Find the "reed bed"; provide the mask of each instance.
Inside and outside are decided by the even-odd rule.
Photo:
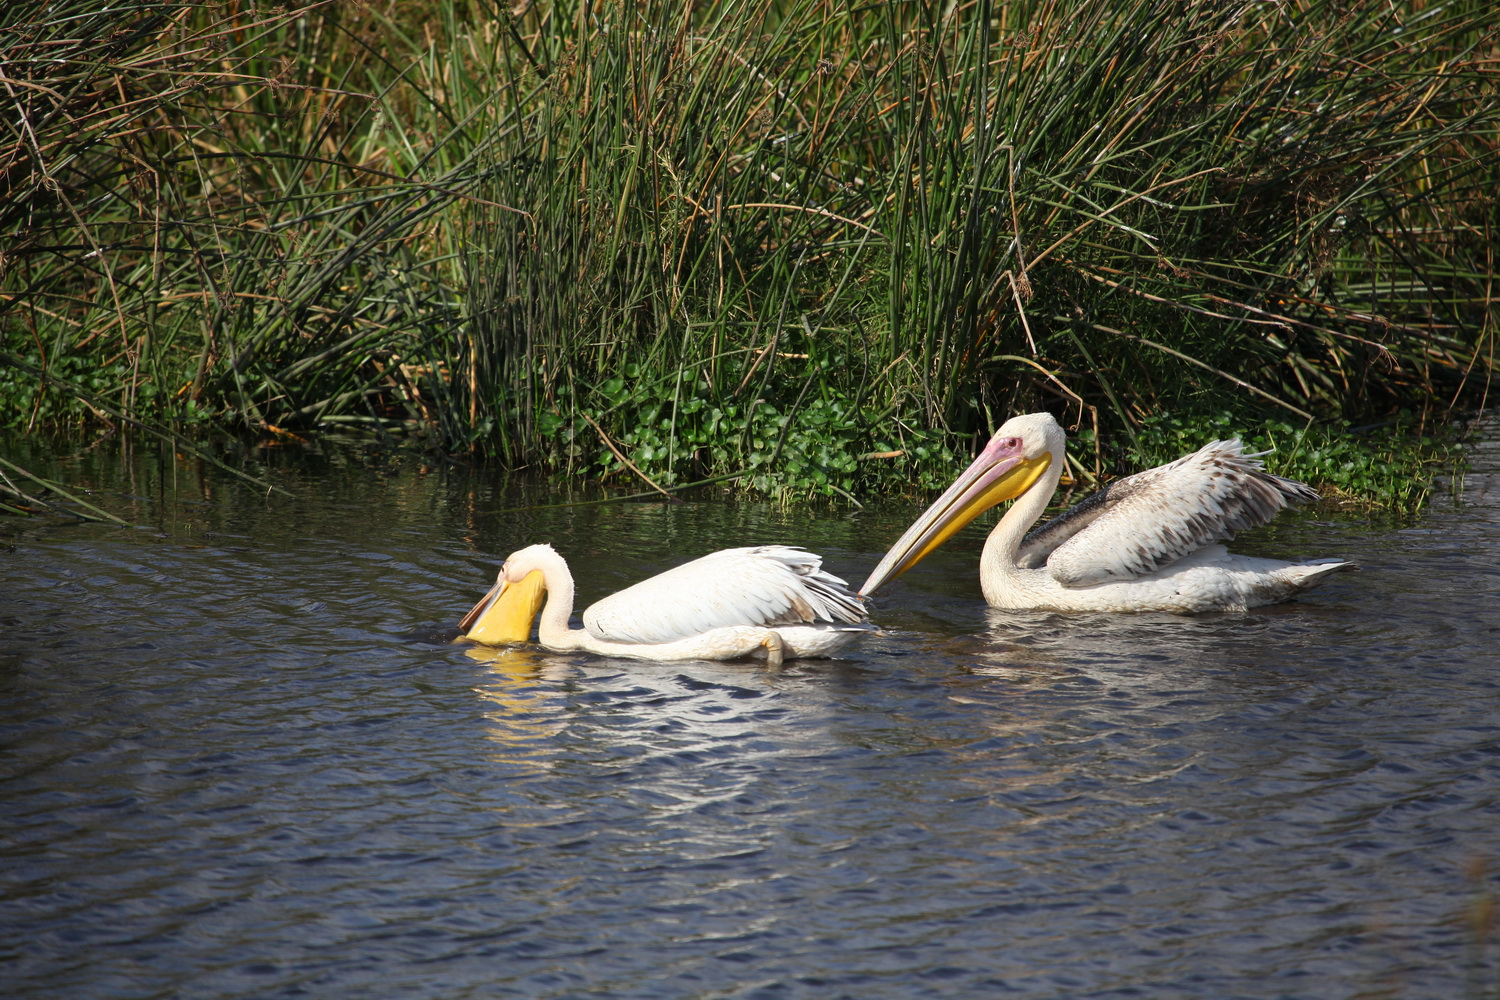
[[[720,479],[779,494],[864,492],[947,478],[972,439],[1013,412],[1052,407],[1096,445],[1084,476],[1149,456],[1161,418],[1234,422],[1337,480],[1327,449],[1355,423],[1393,422],[1421,433],[1483,402],[1495,364],[1495,191],[1500,185],[1500,28],[1483,0],[1396,4],[1016,0],[1010,3],[833,5],[819,2],[525,4],[319,3],[296,7],[68,1],[8,7],[0,19],[7,129],[1,149],[0,393],[16,426],[99,419],[301,436],[352,427],[509,464],[649,483],[652,489]]]

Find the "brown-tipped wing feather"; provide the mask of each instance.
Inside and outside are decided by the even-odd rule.
[[[1263,525],[1285,507],[1318,499],[1317,493],[1304,484],[1266,473],[1257,454],[1245,454],[1239,440],[1216,441],[1174,462],[1118,480],[1027,535],[1021,545],[1018,563],[1031,569],[1046,565],[1050,575],[1065,587],[1081,587],[1139,577],[1166,566],[1207,545],[1231,540],[1236,532]]]

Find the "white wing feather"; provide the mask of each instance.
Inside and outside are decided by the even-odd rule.
[[[1168,565],[1208,545],[1231,540],[1236,532],[1268,523],[1282,508],[1319,498],[1309,486],[1265,472],[1257,454],[1245,454],[1239,440],[1216,441],[1171,463],[1119,480],[1027,535],[1019,552],[1019,565],[1035,568],[1045,565],[1050,575],[1065,587],[1078,587],[1136,578]]]
[[[716,628],[740,625],[765,626],[822,622],[858,624],[865,620],[865,607],[844,581],[821,569],[821,557],[794,547],[770,545],[722,550],[678,566],[618,592],[591,605],[583,614],[585,629],[599,638],[622,642],[661,643],[698,635]]]

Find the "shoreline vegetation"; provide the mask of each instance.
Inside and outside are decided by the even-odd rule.
[[[1454,423],[1484,406],[1496,361],[1496,191],[1500,189],[1500,30],[1488,0],[1386,4],[1076,0],[838,5],[800,0],[718,3],[137,3],[64,0],[7,5],[0,19],[6,130],[0,148],[0,423],[16,430],[130,426],[188,441],[220,431],[287,441],[353,431],[479,461],[662,491],[713,481],[777,497],[858,497],[944,485],[1006,415],[1049,408],[1073,429],[1072,473],[1084,482],[1169,460],[1213,437],[1243,435],[1251,448],[1275,447],[1273,471],[1373,503],[1419,504]]]

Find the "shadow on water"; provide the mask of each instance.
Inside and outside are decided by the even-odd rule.
[[[913,505],[790,507],[725,500],[562,507],[547,486],[352,452],[264,454],[259,472],[295,497],[266,496],[168,451],[107,441],[50,454],[20,441],[8,453],[92,494],[140,529],[36,519],[0,521],[0,727],[8,754],[0,789],[0,968],[14,996],[860,997],[1493,997],[1500,988],[1493,913],[1500,848],[1500,554],[1500,455],[1480,449],[1464,495],[1394,524],[1306,511],[1241,539],[1246,552],[1350,557],[1362,565],[1301,601],[1244,613],[1187,618],[1000,612],[984,607],[975,575],[981,529],[972,529],[880,594],[877,634],[839,660],[795,663],[776,673],[749,664],[655,663],[450,642],[455,624],[513,548],[547,539],[570,559],[583,603],[712,548],[756,542],[802,543],[857,582],[915,512]]]

